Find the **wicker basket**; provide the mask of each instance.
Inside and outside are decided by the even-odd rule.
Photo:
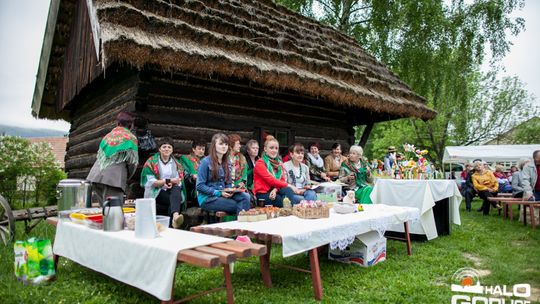
[[[308,208],[295,206],[294,205],[292,214],[300,218],[309,219],[328,218],[329,216],[329,208],[326,206],[319,207],[315,208]]]

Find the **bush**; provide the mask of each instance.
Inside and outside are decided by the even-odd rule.
[[[9,201],[12,206],[17,202],[23,202],[33,200],[33,205],[45,205],[55,204],[56,201],[55,196],[56,186],[59,180],[66,178],[66,174],[61,169],[59,164],[56,160],[52,151],[52,147],[47,143],[40,143],[32,144],[27,140],[23,138],[10,136],[0,136],[0,193]]]

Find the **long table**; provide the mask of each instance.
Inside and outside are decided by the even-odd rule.
[[[154,239],[135,239],[133,231],[104,232],[66,221],[59,221],[55,218],[48,218],[47,223],[57,226],[53,250],[56,267],[59,257],[66,258],[86,267],[104,274],[112,278],[145,291],[166,303],[173,303],[173,286],[175,275],[175,270],[178,263],[184,263],[205,268],[223,267],[225,287],[220,287],[191,296],[185,298],[179,301],[186,301],[205,294],[226,289],[228,303],[234,303],[234,298],[229,265],[237,259],[252,256],[261,256],[267,253],[265,246],[258,244],[248,244],[221,237],[211,236],[192,232],[173,229],[167,229]]]
[[[310,264],[310,271],[303,270],[311,273],[314,296],[316,300],[322,300],[323,292],[319,265],[317,248],[327,244],[338,244],[343,245],[353,241],[355,236],[371,231],[378,231],[382,235],[387,228],[395,224],[403,224],[407,233],[408,229],[408,222],[418,220],[420,211],[416,208],[388,206],[384,205],[364,205],[364,211],[350,214],[338,214],[331,210],[329,218],[313,219],[302,219],[295,216],[280,217],[260,222],[240,222],[236,221],[193,227],[192,231],[221,236],[230,237],[237,235],[246,235],[259,241],[266,245],[267,253],[260,257],[260,267],[263,283],[268,287],[273,286],[269,270],[271,246],[275,243],[282,244],[282,256],[286,257],[305,252],[309,252]],[[407,252],[410,256],[410,239],[407,243]],[[295,270],[301,270],[297,268],[289,267]],[[408,241],[408,232],[405,237]]]
[[[450,221],[454,224],[461,225],[459,210],[462,197],[454,180],[406,180],[384,179],[377,179],[372,192],[370,196],[374,204],[384,204],[388,205],[414,207],[420,209],[421,214],[420,221],[410,226],[410,233],[426,236],[427,240],[431,240],[438,237],[437,227],[435,221],[433,209],[437,202],[445,199],[449,199],[449,213]],[[400,226],[396,225],[388,230],[394,231],[403,232]]]

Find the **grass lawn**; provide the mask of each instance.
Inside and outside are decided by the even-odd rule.
[[[451,277],[460,267],[473,267],[484,275],[480,280],[483,285],[512,285],[522,283],[530,283],[534,295],[528,299],[532,303],[540,303],[540,229],[532,231],[530,227],[516,221],[504,221],[495,211],[488,217],[476,212],[465,212],[462,203],[461,226],[453,226],[452,234],[425,243],[413,242],[413,256],[407,257],[404,242],[388,241],[387,250],[387,260],[371,268],[362,268],[330,261],[325,258],[320,258],[325,303],[450,303],[453,294],[450,289]],[[56,280],[48,285],[36,286],[26,286],[15,280],[13,273],[13,251],[11,246],[5,247],[0,245],[0,302],[7,303],[157,303],[155,298],[137,289],[115,281],[62,258]],[[311,275],[280,268],[272,268],[273,289],[266,289],[261,282],[258,265],[249,263],[236,263],[233,278],[234,295],[237,303],[316,303],[312,296]],[[223,281],[220,269],[203,269],[182,265],[177,267],[175,297],[180,298],[199,291],[215,287]],[[307,255],[299,255],[284,259],[280,255],[281,247],[273,247],[272,262],[307,268],[310,264]],[[17,236],[18,240],[33,236],[54,239],[55,228],[42,223],[27,236],[20,225]],[[224,303],[226,299],[224,291],[193,300],[192,303]],[[475,200],[472,209],[480,207],[480,201]]]

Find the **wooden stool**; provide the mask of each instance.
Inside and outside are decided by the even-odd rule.
[[[229,216],[229,214],[225,212],[221,211],[209,211],[203,210],[205,219],[208,224],[222,222],[225,216]]]

